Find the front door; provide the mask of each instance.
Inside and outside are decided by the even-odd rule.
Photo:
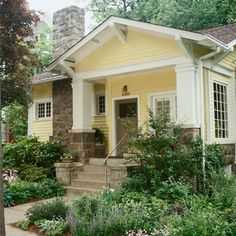
[[[122,139],[124,140],[121,143],[117,148],[117,156],[121,155],[126,151],[129,138],[129,134],[128,136],[129,131],[128,129],[132,127],[137,127],[138,123],[137,108],[137,99],[135,98],[133,99],[117,100],[115,103],[115,108],[116,118],[115,123],[116,121],[116,144]],[[124,135],[126,135],[124,139],[123,139]]]

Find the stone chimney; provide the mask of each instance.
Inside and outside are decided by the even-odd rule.
[[[53,18],[53,49],[54,47],[53,55],[54,59],[58,57],[71,47],[83,37],[84,37],[85,31],[85,15],[84,10],[76,6],[71,6],[66,8],[65,8],[58,11],[54,13]]]

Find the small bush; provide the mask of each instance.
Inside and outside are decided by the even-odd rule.
[[[65,219],[58,217],[60,218],[55,218],[51,220],[40,220],[36,222],[35,223],[36,226],[40,228],[40,232],[45,233],[49,236],[62,236],[65,231],[68,231],[68,225],[65,220]]]
[[[27,219],[32,223],[35,223],[36,221],[43,220],[52,220],[58,218],[66,219],[67,209],[67,207],[63,200],[64,199],[57,198],[50,201],[49,201],[38,203],[34,205],[29,209],[27,210],[26,215]]]
[[[42,181],[42,180],[47,178],[47,175],[44,173],[46,172],[44,168],[35,166],[36,165],[29,165],[25,164],[21,166],[19,171],[19,175],[18,175],[21,180],[32,182],[37,182]]]
[[[28,220],[23,220],[19,222],[16,224],[16,227],[20,228],[26,231],[27,230],[28,230],[31,224],[30,223]]]

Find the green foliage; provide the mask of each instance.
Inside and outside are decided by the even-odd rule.
[[[149,227],[150,223],[147,222],[153,222],[148,208],[141,203],[132,201],[123,202],[120,204],[109,203],[105,201],[101,196],[85,196],[85,195],[74,200],[72,206],[69,211],[68,221],[69,221],[71,230],[73,235],[87,236],[94,235],[112,236],[119,235],[124,235],[127,230],[134,228],[138,228],[146,226]]]
[[[94,135],[95,143],[98,143],[103,144],[105,141],[105,136],[102,130],[98,128],[93,128],[95,131]]]
[[[24,138],[20,140],[16,143],[10,144],[5,145],[3,149],[3,162],[4,166],[12,168],[16,168],[20,170],[24,169],[24,165],[35,165],[38,167],[44,168],[45,172],[44,173],[49,177],[54,177],[54,163],[60,160],[60,156],[62,155],[62,151],[60,146],[58,142],[53,141],[41,142],[38,141],[38,138],[34,137]],[[29,169],[29,173],[33,173]],[[45,173],[46,171],[47,169],[47,173]]]
[[[27,114],[28,116],[27,106],[22,105],[16,102],[14,102],[3,108],[4,113],[3,122],[7,124],[9,129],[15,140],[23,136],[27,135]]]
[[[160,1],[152,0],[116,0],[112,1],[102,0],[92,0],[90,4],[90,9],[92,10],[96,20],[99,23],[112,15],[138,20],[145,22],[156,23],[161,25],[193,31],[236,22],[236,0],[206,0],[202,1],[196,0],[158,0]]]
[[[39,227],[40,228],[40,232],[45,233],[49,236],[59,236],[63,235],[66,230],[68,230],[68,226],[65,220],[65,219],[59,217],[51,220],[40,220],[36,222],[35,221],[35,225]]]
[[[43,181],[38,183],[34,182],[18,181],[13,182],[10,184],[5,184],[4,187],[4,206],[9,206],[21,204],[34,200],[36,200],[53,197],[58,196],[63,196],[64,194],[64,189],[57,181],[49,179],[44,179]]]
[[[67,212],[67,207],[64,201],[60,198],[58,198],[48,201],[37,203],[27,210],[26,215],[27,219],[33,224],[37,221],[42,220],[47,220],[60,219],[58,218],[65,220]]]
[[[129,172],[129,177],[123,182],[122,186],[128,190],[135,190],[141,192],[147,192],[156,194],[160,197],[164,197],[166,195],[169,200],[175,200],[178,195],[189,193],[187,183],[191,183],[198,193],[211,194],[212,190],[211,186],[213,181],[211,173],[222,171],[224,165],[225,155],[225,151],[217,144],[203,146],[203,142],[200,138],[192,139],[184,133],[184,131],[181,126],[169,121],[168,117],[164,112],[156,117],[150,112],[150,118],[143,129],[139,129],[134,132],[130,141],[129,145],[137,150],[137,155],[130,155],[130,160],[139,164],[139,166]],[[204,169],[202,163],[205,158],[205,176],[204,173]],[[168,190],[168,184],[170,188],[167,194],[166,190]]]
[[[38,167],[34,165],[23,164],[25,165],[21,165],[18,176],[21,180],[26,181],[33,182],[37,182],[42,181],[42,180],[47,178],[47,175],[45,173],[49,172],[47,171],[49,170],[42,167]]]
[[[27,230],[28,230],[31,224],[30,223],[28,220],[23,220],[19,222],[16,224],[16,227],[20,228],[26,231]]]
[[[37,64],[37,66],[35,68],[35,73],[42,73],[45,68],[53,59],[53,50],[52,39],[50,39],[50,36],[52,36],[52,28],[48,27],[45,27],[36,33],[36,37],[37,39],[35,45],[35,52],[37,53],[39,61]]]

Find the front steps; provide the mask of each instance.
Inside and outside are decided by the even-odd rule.
[[[85,164],[83,170],[79,171],[79,172],[76,178],[72,178],[71,181],[71,186],[67,186],[66,189],[66,196],[69,198],[85,193],[92,193],[90,194],[97,193],[101,193],[105,190],[106,186],[106,167],[105,165],[93,164]]]
[[[106,165],[103,164],[104,159],[95,158],[91,158],[89,164],[85,164],[78,172],[76,176],[77,177],[72,178],[70,186],[66,186],[66,197],[71,198],[84,193],[88,193],[92,194],[97,193],[102,193],[106,188]],[[114,167],[122,165],[125,162],[123,158],[112,158],[107,161],[108,165],[107,172],[108,176],[107,177],[109,181],[110,174],[109,167]]]

